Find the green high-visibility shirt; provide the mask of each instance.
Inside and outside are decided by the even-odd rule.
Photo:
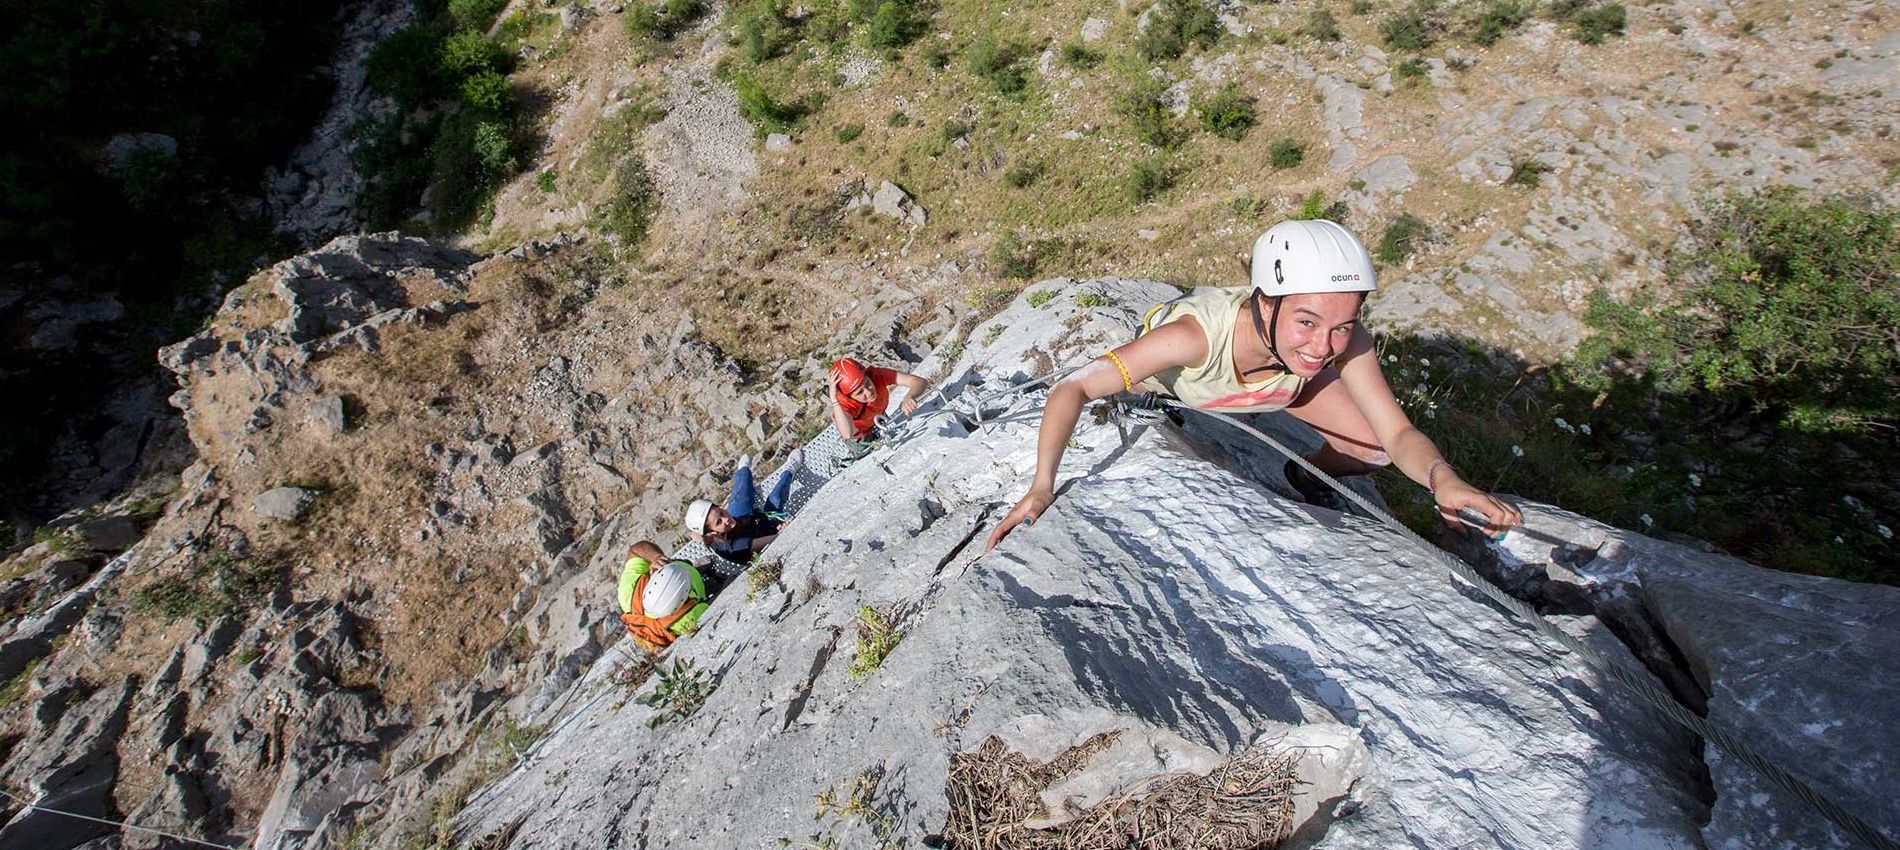
[[[677,563],[687,568],[691,584],[687,603],[693,608],[668,628],[676,635],[683,635],[690,631],[709,606],[703,578],[697,568],[686,560],[676,560],[669,563]],[[641,577],[653,570],[653,565],[645,559],[636,555],[628,558],[620,578],[618,588],[618,601],[622,611],[626,613],[635,613],[634,591]],[[662,619],[671,612],[666,612],[657,617],[650,613],[642,611],[646,616]]]

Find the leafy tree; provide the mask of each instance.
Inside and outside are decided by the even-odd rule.
[[[1234,141],[1242,140],[1257,121],[1254,100],[1242,93],[1236,84],[1229,83],[1211,98],[1199,105],[1203,128],[1214,135]]]

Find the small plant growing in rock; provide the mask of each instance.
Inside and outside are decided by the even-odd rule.
[[[557,173],[551,168],[537,173],[535,183],[538,190],[545,194],[553,194],[557,188]]]
[[[982,345],[986,347],[990,346],[1006,329],[1001,323],[990,327],[986,332],[982,341]]]
[[[776,559],[765,559],[757,562],[746,571],[746,601],[751,602],[766,589],[775,585],[781,577],[783,568],[782,562]]]
[[[1410,83],[1426,76],[1427,72],[1427,66],[1424,60],[1414,56],[1402,62],[1394,68],[1393,73],[1394,78],[1406,83]]]
[[[891,651],[898,645],[902,636],[895,624],[894,612],[874,608],[868,605],[860,605],[857,614],[857,635],[856,656],[847,669],[853,677],[863,677],[878,669]]]
[[[1409,213],[1402,213],[1388,226],[1375,251],[1375,258],[1381,263],[1389,266],[1401,264],[1414,253],[1430,238],[1431,229],[1424,221]]]
[[[1525,157],[1513,161],[1510,174],[1505,181],[1506,185],[1518,186],[1530,189],[1538,188],[1541,183],[1541,175],[1549,171],[1551,167],[1533,158]]]
[[[1027,303],[1033,308],[1039,308],[1050,301],[1054,296],[1054,290],[1036,290],[1027,295]]]
[[[1075,300],[1078,306],[1086,308],[1099,308],[1109,306],[1114,302],[1104,294],[1095,292],[1088,292],[1077,296]]]
[[[1286,169],[1296,167],[1302,163],[1304,158],[1304,145],[1289,137],[1283,137],[1274,141],[1269,148],[1269,163],[1276,169]]]
[[[1203,128],[1214,135],[1233,141],[1240,141],[1257,122],[1254,99],[1244,95],[1236,84],[1229,83],[1216,94],[1198,106]]]
[[[709,672],[698,670],[687,660],[675,660],[671,665],[661,664],[654,668],[660,680],[653,690],[638,698],[638,702],[656,709],[656,713],[648,721],[649,728],[656,728],[667,723],[686,719],[696,713],[715,687]]]
[[[865,128],[863,124],[859,123],[851,123],[838,128],[836,132],[836,138],[841,143],[849,143],[855,140],[861,136]]]

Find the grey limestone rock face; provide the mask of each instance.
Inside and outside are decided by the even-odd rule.
[[[696,634],[669,650],[716,686],[693,716],[649,730],[654,711],[613,680],[631,647],[612,645],[550,717],[548,734],[515,771],[476,798],[457,822],[464,841],[510,831],[517,846],[761,847],[822,833],[844,848],[878,846],[870,828],[816,817],[811,800],[867,775],[881,776],[871,805],[898,835],[919,840],[944,828],[948,757],[994,734],[1028,757],[1045,760],[1101,731],[1122,730],[1128,746],[1099,756],[1061,786],[1059,798],[1084,807],[1171,770],[1205,771],[1239,750],[1262,745],[1295,755],[1310,784],[1297,802],[1305,847],[1700,847],[1707,802],[1697,783],[1700,753],[1690,738],[1440,574],[1423,554],[1378,524],[1291,502],[1246,473],[1277,464],[1230,464],[1166,422],[1085,416],[1065,463],[1059,499],[1041,521],[984,555],[984,537],[1026,485],[1034,462],[1036,398],[992,403],[974,433],[943,418],[862,458],[821,489],[768,551],[782,573],[750,602],[735,592],[720,597]],[[1126,336],[1143,308],[1174,290],[1148,281],[1054,281],[1034,285],[996,321],[1004,329],[951,364],[928,360],[917,368],[967,386],[969,364],[1002,383],[1082,361]],[[904,637],[887,657],[852,674],[860,606],[888,612]],[[1571,617],[1562,626],[1630,668],[1638,664],[1594,617]],[[1027,292],[1052,292],[1030,308]]]
[[[1658,668],[1658,659],[1680,658],[1684,667],[1668,684],[1693,705],[1706,706],[1706,717],[1840,806],[1889,834],[1900,834],[1900,813],[1889,803],[1900,784],[1900,735],[1889,722],[1900,697],[1900,589],[1785,573],[1617,529],[1559,509],[1531,504],[1525,514],[1530,531],[1496,547],[1486,566],[1521,595],[1573,610],[1592,610]],[[1709,745],[1704,755],[1713,785],[1714,804],[1703,837],[1710,848],[1844,848],[1860,846],[1802,801],[1771,785],[1751,768]]]
[[[135,692],[134,683],[125,680],[86,693],[83,685],[71,685],[46,696],[34,710],[39,746],[8,761],[0,776],[9,788],[24,788],[39,805],[97,818],[113,815],[112,791],[120,770],[116,746],[126,727],[128,710]],[[22,809],[0,829],[0,847],[68,846],[114,831],[107,825],[81,822],[76,826],[73,819],[35,809]]]

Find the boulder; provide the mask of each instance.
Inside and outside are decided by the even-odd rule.
[[[92,551],[116,554],[125,550],[140,539],[141,531],[136,521],[125,515],[111,515],[78,523],[72,530],[81,546]]]
[[[287,521],[295,521],[301,518],[316,496],[315,491],[296,487],[287,486],[272,489],[257,495],[253,500],[253,510],[258,516]]]
[[[870,203],[874,212],[893,218],[912,226],[919,226],[927,222],[927,213],[910,194],[892,182],[883,181],[871,197]]]
[[[347,428],[345,406],[342,398],[338,396],[325,396],[315,401],[311,406],[309,413],[309,422],[321,433],[331,435],[342,434]]]

